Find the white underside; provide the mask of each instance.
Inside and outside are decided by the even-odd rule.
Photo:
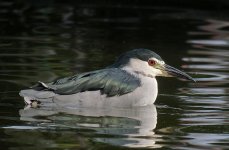
[[[43,105],[52,105],[54,104],[59,106],[68,107],[95,107],[99,108],[106,107],[118,107],[123,108],[127,107],[144,106],[153,104],[155,102],[158,92],[157,82],[155,78],[143,76],[144,75],[138,75],[141,81],[141,86],[135,89],[133,92],[119,96],[108,97],[105,95],[101,95],[100,91],[88,91],[70,95],[59,95],[49,91],[44,91],[26,90],[22,90],[20,93],[21,96],[23,96],[26,103],[31,104],[30,100],[35,99],[40,101],[42,106]]]

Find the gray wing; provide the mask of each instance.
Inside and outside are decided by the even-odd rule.
[[[95,91],[100,90],[101,94],[106,94],[108,97],[118,95],[122,95],[133,91],[138,87],[141,85],[140,80],[136,77],[123,70],[116,68],[108,68],[110,69],[106,69],[95,71],[89,72],[73,76],[65,78],[59,79],[55,81],[50,83],[45,83],[47,84],[40,82],[38,86],[32,87],[36,90],[50,90],[54,92],[55,93],[62,95],[66,95],[73,94],[86,91]]]

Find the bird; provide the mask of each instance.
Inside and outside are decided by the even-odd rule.
[[[19,91],[19,95],[23,97],[24,101],[27,106],[35,107],[42,106],[46,107],[53,106],[63,107],[80,108],[110,108],[114,107],[121,108],[126,108],[144,106],[154,104],[158,94],[158,84],[156,78],[157,76],[170,77],[176,77],[190,81],[195,81],[191,76],[165,63],[161,57],[152,50],[142,48],[138,48],[126,52],[122,54],[116,59],[112,65],[106,67],[106,68],[74,75],[54,80],[54,81],[46,83],[39,81],[33,86],[27,89]]]

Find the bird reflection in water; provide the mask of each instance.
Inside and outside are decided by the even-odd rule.
[[[113,145],[132,147],[161,147],[157,144],[155,144],[155,138],[158,137],[153,131],[156,127],[157,121],[157,111],[155,105],[151,105],[147,106],[128,108],[108,108],[110,109],[103,108],[99,109],[93,108],[88,109],[80,108],[53,107],[43,107],[37,108],[27,107],[19,111],[20,115],[20,120],[27,121],[30,123],[34,123],[38,126],[43,128],[68,129],[80,129],[79,132],[83,132],[81,131],[87,129],[94,131],[92,133],[99,134],[92,140],[95,141]],[[99,135],[110,135],[108,136],[97,136]]]

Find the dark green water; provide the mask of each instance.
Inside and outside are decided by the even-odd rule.
[[[164,7],[138,7],[132,8],[117,6],[93,6],[81,5],[77,7],[69,4],[49,6],[40,6],[36,3],[16,5],[12,2],[5,1],[0,3],[0,107],[0,150],[13,149],[64,149],[131,149],[135,146],[139,149],[153,148],[162,149],[184,149],[188,150],[203,149],[209,149],[220,150],[229,148],[229,41],[229,18],[226,13],[212,12],[187,9]],[[50,81],[60,77],[102,68],[112,63],[116,57],[125,51],[140,47],[147,48],[154,50],[169,64],[192,74],[198,83],[186,82],[170,78],[158,78],[160,93],[154,106],[131,109],[104,109],[76,110],[72,109],[58,110],[24,109],[24,102],[18,94],[19,91],[32,85],[37,81]]]

